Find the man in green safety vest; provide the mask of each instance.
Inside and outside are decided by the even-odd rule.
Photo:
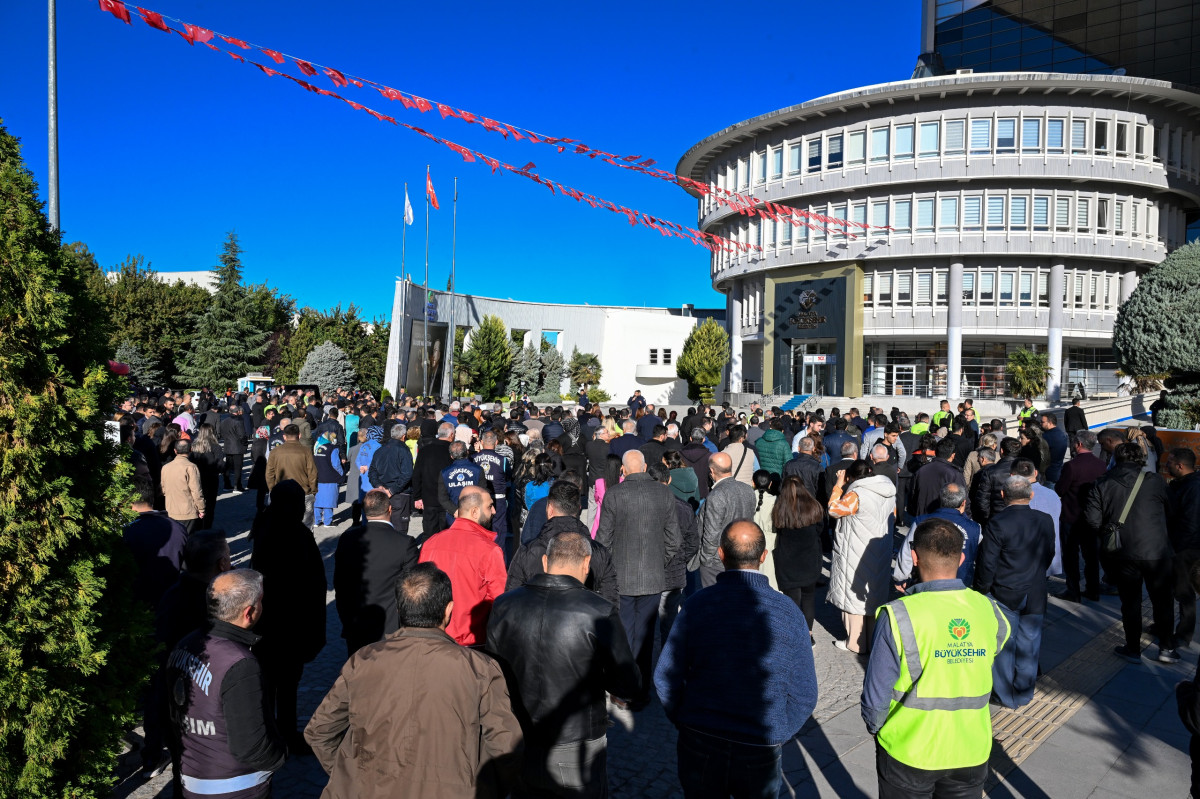
[[[949,428],[954,417],[949,400],[942,400],[940,404],[940,410],[934,413],[930,425],[930,430],[935,433],[942,426]]]
[[[1023,407],[1018,416],[1019,427],[1023,427],[1028,419],[1032,419],[1036,420],[1039,414],[1038,410],[1034,406],[1031,398],[1027,397],[1023,400]]]
[[[962,533],[946,520],[932,519],[917,526],[911,545],[915,567],[918,563],[923,582],[909,589],[905,596],[880,607],[861,699],[861,712],[869,731],[876,736],[879,799],[923,796],[950,799],[981,798],[992,744],[989,702],[992,692],[992,664],[997,653],[1010,638],[1010,625],[994,600],[967,588],[955,575],[964,558]]]

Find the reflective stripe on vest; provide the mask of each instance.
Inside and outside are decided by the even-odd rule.
[[[250,789],[269,780],[273,772],[265,771],[259,771],[252,773],[224,779],[203,779],[181,775],[182,784],[185,789],[193,793],[203,795],[215,795]]]
[[[878,735],[878,742],[892,757],[916,769],[934,770],[976,766],[988,759],[992,742],[989,703],[992,687],[991,668],[996,654],[1008,638],[1009,624],[997,605],[988,598],[968,589],[952,591],[931,591],[914,594],[884,605],[879,611],[891,628],[900,661],[900,672],[895,683],[887,719]],[[933,739],[940,743],[935,748],[928,745]],[[987,649],[995,641],[996,649]]]

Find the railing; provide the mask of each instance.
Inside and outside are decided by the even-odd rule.
[[[741,383],[740,393],[763,395],[763,383],[759,381],[742,380]]]

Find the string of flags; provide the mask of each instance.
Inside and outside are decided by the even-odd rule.
[[[371,88],[390,101],[397,101],[406,109],[424,113],[436,108],[442,118],[454,118],[509,139],[553,146],[560,153],[570,152],[678,185],[706,196],[744,216],[757,217],[822,231],[828,226],[842,227],[847,238],[857,238],[850,230],[889,229],[768,202],[656,168],[654,159],[633,155],[618,155],[591,147],[572,138],[550,136],[395,89],[372,80],[274,50],[136,6],[130,8],[121,0],[99,0],[99,9],[130,25],[135,14],[152,28],[176,35],[193,47],[197,42],[260,70],[265,75],[285,78],[306,91],[339,100],[384,122],[407,129],[456,152],[466,162],[483,162],[495,173],[499,169],[520,175],[564,196],[626,216],[632,226],[642,225],[657,230],[660,234],[685,239],[713,251],[734,252],[762,251],[762,247],[705,232],[619,205],[546,178],[533,171],[537,165],[530,161],[519,168],[435,135],[324,88],[248,57],[242,53],[213,44],[214,38],[242,51],[258,51],[279,67],[291,61],[305,78],[323,75],[337,88]],[[427,176],[427,193],[434,208],[439,206]],[[173,28],[167,20],[180,26]]]

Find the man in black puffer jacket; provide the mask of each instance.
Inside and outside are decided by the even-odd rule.
[[[971,518],[982,526],[986,525],[987,519],[1004,509],[1005,505],[1001,492],[1004,483],[1012,472],[1012,467],[1016,460],[1021,447],[1020,440],[1006,436],[999,444],[1000,461],[984,468],[975,476],[971,490]]]
[[[665,566],[665,589],[662,593],[659,606],[658,618],[661,640],[666,641],[683,601],[682,591],[686,587],[687,579],[686,565],[698,552],[700,543],[696,515],[690,503],[674,495],[676,512],[682,540],[682,548]],[[670,485],[670,470],[662,462],[650,466],[647,471],[651,478],[665,485]]]
[[[543,557],[547,552],[551,539],[562,533],[572,532],[591,537],[588,528],[579,521],[581,491],[579,485],[569,479],[559,479],[551,487],[546,504],[547,519],[538,536],[518,549],[510,564],[506,584],[506,592],[528,584],[535,576],[544,573]],[[593,542],[589,570],[584,586],[608,600],[616,607],[619,603],[619,590],[616,571],[608,549]]]
[[[588,578],[593,545],[586,531],[562,533],[551,539],[545,558],[547,573],[534,575],[530,583],[500,595],[492,607],[487,628],[487,650],[501,661],[526,742],[522,781],[530,796],[607,797],[606,754],[608,716],[604,693],[627,698],[640,692],[640,677],[616,606],[585,589],[582,581]]]

